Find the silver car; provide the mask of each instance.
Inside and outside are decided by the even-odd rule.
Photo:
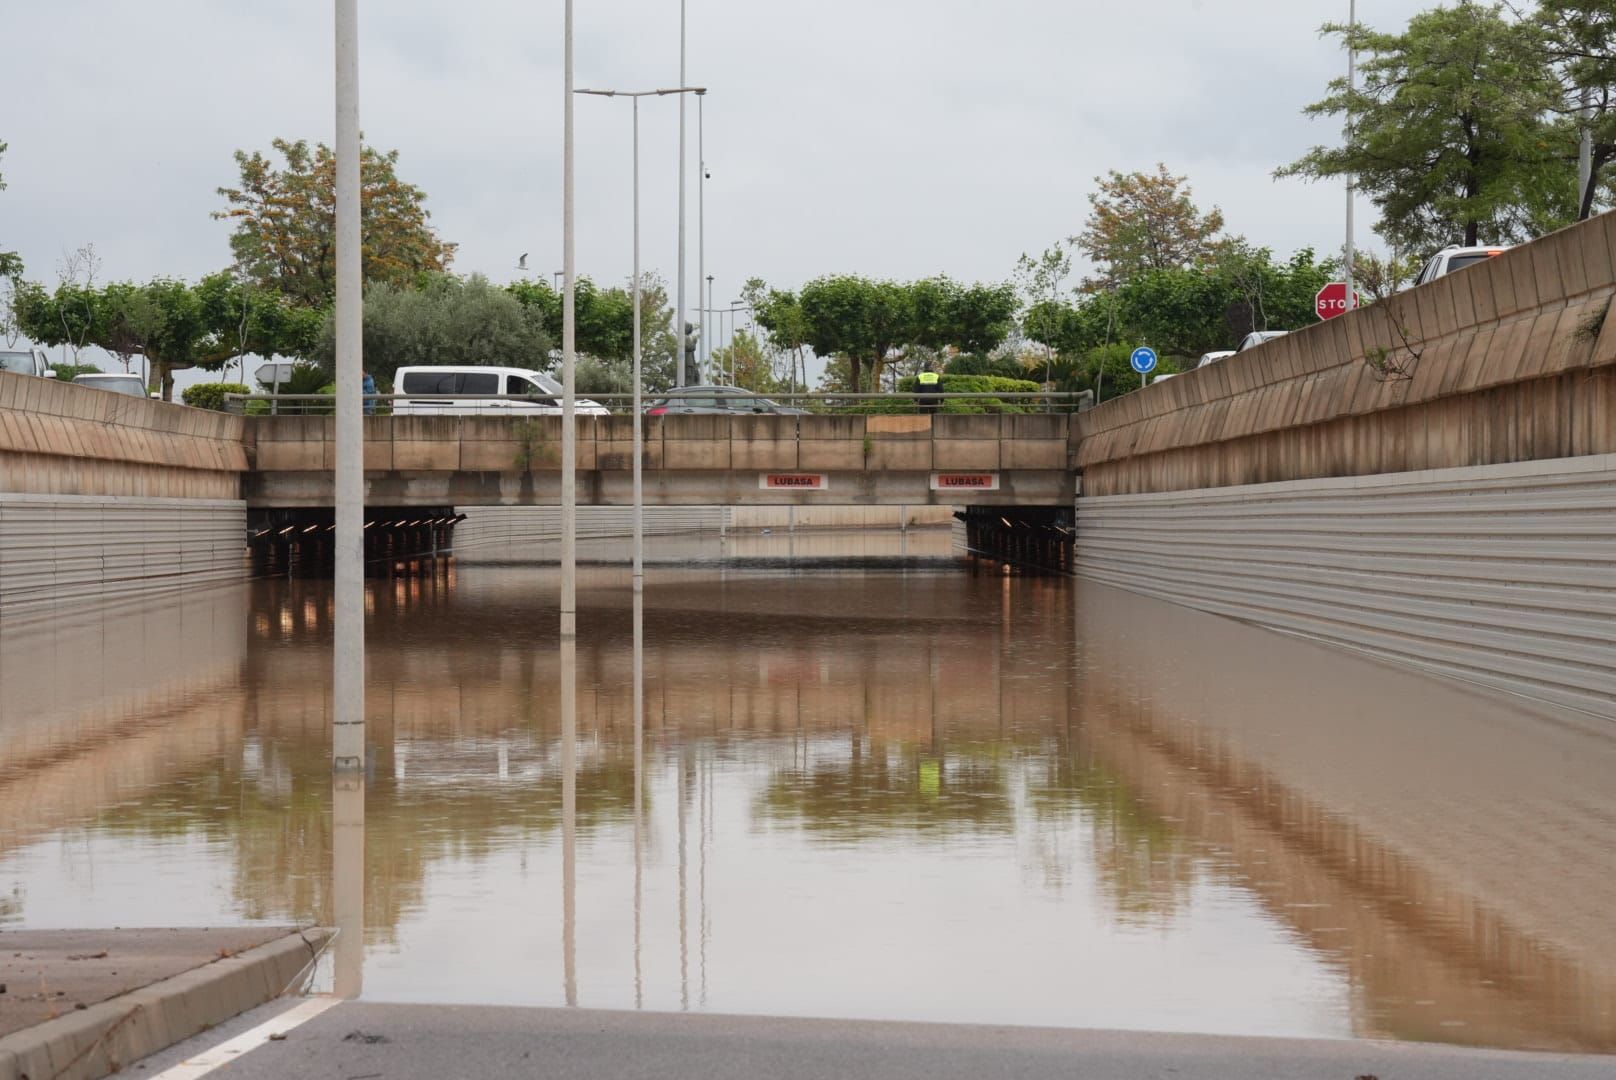
[[[646,415],[753,415],[762,414],[785,415],[809,415],[805,410],[784,406],[766,397],[739,388],[727,386],[706,385],[685,387],[671,392],[666,396],[652,401],[646,407]]]
[[[145,398],[149,395],[140,376],[125,373],[88,373],[75,376],[71,381],[75,384],[91,386],[95,388],[138,398]],[[152,392],[151,397],[160,398],[161,394]]]

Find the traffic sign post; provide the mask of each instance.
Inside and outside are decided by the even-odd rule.
[[[1361,307],[1361,296],[1355,291],[1350,294],[1346,282],[1332,282],[1319,289],[1315,299],[1315,308],[1317,316],[1322,320],[1328,320],[1344,313],[1352,308]],[[1351,294],[1352,302],[1349,308],[1348,299]]]
[[[1158,364],[1158,355],[1155,350],[1147,346],[1142,346],[1133,351],[1130,357],[1130,363],[1133,369],[1141,375],[1141,388],[1148,384],[1148,375]]]

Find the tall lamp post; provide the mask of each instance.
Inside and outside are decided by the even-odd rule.
[[[704,105],[705,87],[692,91],[697,95],[698,107],[698,299],[697,309],[702,312],[707,304],[702,298],[702,283],[705,276],[704,257],[705,237],[704,194],[707,171],[704,154]],[[698,342],[698,361],[711,359],[710,336],[707,331],[706,318],[704,313],[701,318],[701,330]]]
[[[643,97],[705,93],[705,88],[680,87],[641,91],[578,89],[573,93],[601,97],[626,97],[632,101],[633,250],[632,265],[633,325],[633,557],[632,583],[635,594],[643,591],[643,452],[641,302],[638,115],[639,99]],[[684,364],[683,341],[681,337],[678,364]]]
[[[1348,171],[1346,185],[1346,202],[1344,264],[1344,277],[1346,297],[1346,310],[1351,312],[1356,306],[1356,297],[1354,283],[1354,214],[1355,184],[1353,174]],[[1356,0],[1349,0],[1348,49],[1346,127],[1347,150],[1350,155],[1353,134],[1352,115],[1352,98],[1355,88],[1355,62]]]
[[[364,496],[361,378],[362,306],[360,203],[360,132],[358,94],[358,0],[335,0],[335,83],[336,295],[335,300],[337,405],[336,410],[333,663],[333,764],[337,770],[363,770],[365,764],[363,508]]]

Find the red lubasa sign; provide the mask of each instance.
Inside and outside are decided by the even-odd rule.
[[[823,474],[763,474],[761,487],[768,489],[823,490],[827,485],[827,477]]]
[[[998,475],[994,473],[939,473],[932,476],[932,490],[998,490]]]

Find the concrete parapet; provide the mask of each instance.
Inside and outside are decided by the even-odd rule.
[[[1616,434],[1609,422],[1616,357],[1616,321],[1610,318],[1616,286],[1611,247],[1616,238],[1615,213],[1582,223],[1436,281],[1093,409],[1077,418],[1071,438],[1088,493],[1114,494],[1502,462],[1616,450]],[[1548,439],[1543,432],[1556,426],[1584,437]],[[1476,399],[1456,410],[1449,401]],[[1558,425],[1544,413],[1559,409]],[[1376,372],[1372,360],[1393,371]]]

